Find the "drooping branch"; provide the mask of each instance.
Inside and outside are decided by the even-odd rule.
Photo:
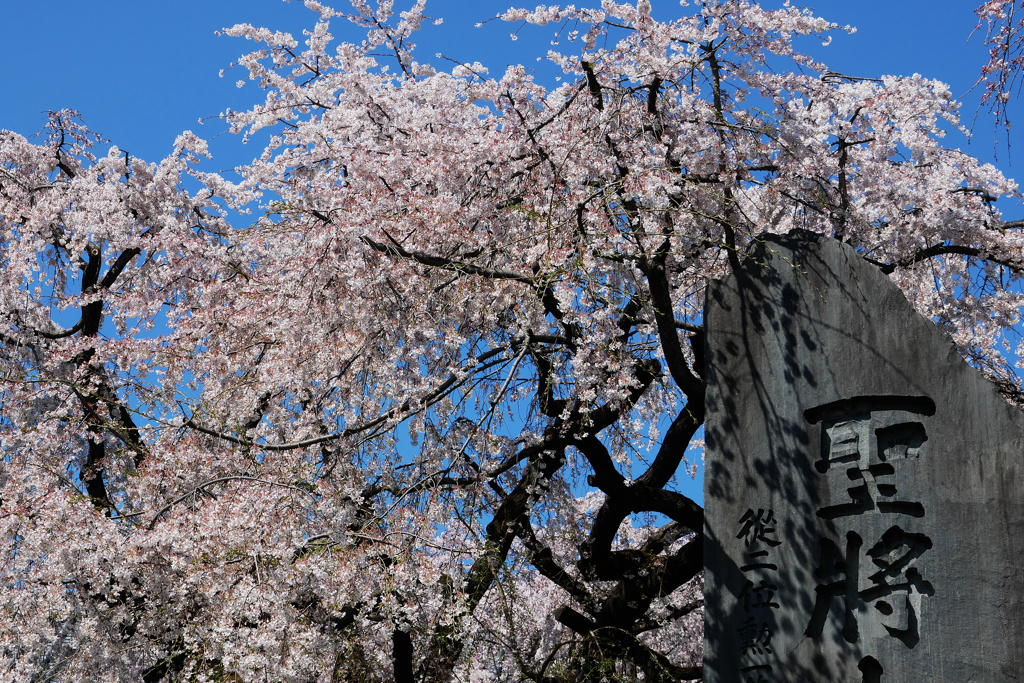
[[[490,350],[477,356],[473,364],[465,366],[462,379],[458,373],[451,374],[439,386],[423,395],[417,400],[410,399],[374,418],[362,422],[340,431],[299,441],[280,444],[258,443],[209,428],[197,422],[192,416],[186,420],[183,426],[234,444],[245,446],[258,446],[261,450],[278,452],[299,449],[345,438],[362,433],[400,417],[405,418],[425,410],[443,399],[468,381],[472,375],[505,362],[503,359],[485,362],[514,346],[510,345]],[[549,337],[536,336],[537,341],[543,341]]]
[[[513,541],[520,529],[520,520],[524,517],[535,500],[535,489],[549,481],[565,462],[564,452],[556,446],[545,451],[527,467],[519,483],[500,504],[486,528],[485,550],[473,563],[464,581],[460,610],[465,614],[471,614],[496,579],[497,569],[503,565]],[[457,635],[457,624],[438,627],[431,638],[426,655],[416,671],[416,680],[422,683],[446,680],[463,649],[465,643]]]
[[[716,121],[720,124],[726,124],[722,90],[722,72],[721,65],[716,52],[728,39],[723,37],[717,46],[710,42],[702,46],[704,50],[704,58],[710,67],[712,75],[712,83],[713,105]],[[734,229],[728,215],[732,212],[735,200],[730,186],[725,186],[723,190],[726,205],[725,216],[719,223],[723,229],[725,237],[727,258],[733,271],[738,272],[740,265],[738,249]],[[717,130],[717,134],[722,144],[723,148],[727,147],[724,129],[720,126]],[[724,157],[719,164],[719,172],[723,174],[726,170]]]
[[[172,509],[176,505],[214,485],[234,481],[240,481],[285,488],[302,493],[309,497],[314,497],[309,490],[290,484],[243,475],[228,475],[230,476],[219,477],[205,481],[194,487],[187,492],[175,498],[164,505],[155,513],[147,526],[147,530],[152,530],[161,516]]]

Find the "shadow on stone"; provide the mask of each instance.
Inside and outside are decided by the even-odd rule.
[[[916,313],[893,282],[849,247],[822,236],[798,231],[754,245],[740,271],[709,286],[705,314],[708,373],[705,494],[705,680],[711,683],[775,681],[954,681],[1012,681],[1024,676],[1024,579],[1019,569],[1024,558],[1024,497],[1021,486],[1024,420],[977,371],[969,367],[931,322]]]

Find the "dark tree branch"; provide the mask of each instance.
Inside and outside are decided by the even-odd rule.
[[[647,612],[652,601],[669,594],[696,576],[703,569],[703,539],[698,534],[676,552],[667,557],[653,555],[641,549],[624,556],[617,554],[631,551],[617,551],[612,559],[622,566],[623,572],[616,587],[609,593],[596,617],[599,625],[613,625],[629,629]]]
[[[425,265],[451,271],[481,276],[489,279],[504,280],[512,280],[535,286],[536,282],[534,278],[523,274],[495,269],[485,268],[471,263],[459,261],[422,252],[410,252],[406,250],[390,237],[392,244],[388,245],[383,244],[364,236],[362,241],[376,251],[392,256],[398,257]]]
[[[581,65],[586,75],[588,87],[591,95],[594,108],[600,111],[604,110],[603,98],[600,85],[595,74],[592,63],[582,60]]]
[[[596,436],[590,435],[584,438],[576,440],[573,444],[587,459],[594,471],[594,475],[588,476],[588,482],[591,486],[595,486],[608,495],[626,495],[626,486],[624,477],[616,468],[607,449]]]
[[[530,561],[540,573],[564,590],[589,612],[596,613],[597,607],[593,597],[584,584],[576,579],[562,568],[554,559],[551,549],[539,541],[536,536],[528,516],[524,516],[520,521],[518,532],[519,537],[530,553]]]
[[[689,370],[677,332],[666,266],[667,246],[654,258],[643,259],[640,263],[641,269],[647,279],[650,290],[655,320],[665,357],[668,364],[670,373],[680,390],[691,400],[703,396],[703,383]]]
[[[556,447],[545,451],[528,466],[518,485],[502,502],[495,512],[492,521],[487,525],[486,550],[473,563],[464,582],[463,600],[459,608],[467,614],[471,614],[497,577],[497,571],[504,563],[513,541],[521,527],[521,521],[535,501],[537,494],[532,492],[539,486],[543,488],[565,461],[564,448]],[[427,655],[418,667],[415,678],[422,683],[446,680],[462,652],[465,643],[458,637],[455,624],[436,628],[427,649]]]
[[[636,634],[660,628],[664,626],[669,622],[674,621],[687,615],[704,606],[704,600],[698,600],[680,607],[674,608],[666,614],[657,619],[646,617],[639,620],[634,624],[633,631]]]
[[[531,348],[531,357],[538,369],[538,381],[537,399],[541,414],[551,418],[556,418],[561,414],[567,403],[564,399],[555,400],[553,386],[551,379],[552,367],[550,360],[541,351]]]
[[[409,633],[396,628],[392,633],[393,653],[393,670],[395,683],[413,683],[414,679],[413,672],[414,656],[412,640]]]
[[[975,247],[956,245],[938,244],[919,251],[909,258],[890,263],[883,263],[873,259],[864,258],[869,262],[879,267],[884,274],[890,274],[898,268],[907,268],[934,257],[945,255],[961,255],[981,258],[986,261],[1007,267],[1016,272],[1024,272],[1024,266],[1021,261],[995,257],[979,248]]]
[[[710,43],[703,45],[705,52],[705,58],[712,72],[712,85],[713,103],[716,121],[721,124],[726,123],[722,93],[722,86],[721,67],[716,54],[717,46]],[[727,257],[733,272],[738,272],[740,267],[738,250],[734,229],[728,219],[728,215],[734,202],[731,188],[726,186],[724,190],[726,205],[726,218],[718,222],[723,228],[725,235]],[[724,128],[719,128],[717,132],[724,147],[726,144]],[[719,172],[725,173],[724,160],[720,165]],[[725,42],[724,37],[719,46]]]
[[[340,439],[366,431],[412,411],[414,402],[410,399],[374,418],[338,432],[290,443],[278,444],[252,443],[252,441],[214,430],[202,425],[191,418],[187,419],[183,426],[237,445],[254,446],[266,451],[283,451],[304,448]],[[467,381],[468,377],[461,380],[455,375],[451,375],[437,387],[417,400],[418,410],[423,410],[436,403]],[[488,363],[484,362],[507,350],[507,347],[500,347],[486,352],[476,357],[476,363],[472,367],[473,371],[478,372],[505,362],[502,358]],[[542,342],[548,337],[534,337]]]
[[[699,396],[691,399],[675,418],[667,431],[653,463],[637,480],[637,484],[653,488],[659,488],[665,486],[678,469],[680,463],[693,436],[704,422],[704,398],[703,393]]]
[[[553,613],[555,620],[566,626],[579,635],[586,635],[593,631],[597,626],[594,622],[589,619],[572,608],[567,606],[562,606],[555,609]]]
[[[653,115],[657,114],[657,101],[662,80],[659,76],[655,76],[652,80],[649,86],[649,92],[647,102],[647,112]]]
[[[123,271],[126,266],[131,262],[131,260],[141,253],[141,249],[135,248],[125,250],[120,254],[99,283],[98,289],[102,290],[110,288]]]
[[[638,316],[642,309],[643,304],[640,296],[640,292],[635,292],[627,304],[622,308],[617,325],[622,332],[618,340],[624,344],[627,342],[631,332],[638,322]]]

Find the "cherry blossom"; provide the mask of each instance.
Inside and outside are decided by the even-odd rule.
[[[1023,221],[1005,220],[995,203],[1020,192],[998,169],[941,144],[944,133],[961,125],[947,85],[918,75],[852,79],[793,49],[793,37],[845,30],[800,8],[770,10],[740,0],[708,0],[677,21],[660,21],[648,2],[510,10],[499,19],[559,30],[559,49],[544,56],[562,71],[560,85],[546,89],[521,65],[492,76],[479,63],[428,65],[413,40],[428,18],[423,0],[406,9],[355,0],[344,10],[309,1],[312,27],[301,38],[245,24],[223,30],[256,46],[237,63],[263,91],[263,102],[223,117],[242,139],[269,128],[271,141],[235,181],[202,170],[206,143],[184,132],[159,164],[147,163],[103,142],[71,111],[54,112],[40,141],[0,131],[0,404],[1,676],[15,680],[407,681],[676,680],[701,677],[703,510],[676,489],[699,456],[704,408],[703,297],[706,283],[738,267],[750,243],[800,227],[844,240],[887,275],[1016,406],[1024,400],[1005,340],[1020,320]],[[361,43],[336,42],[330,31],[351,21],[366,31]]]
[[[1020,93],[1021,83],[1020,79],[1024,58],[1024,3],[1019,3],[1014,0],[988,0],[974,10],[979,20],[973,31],[980,31],[985,26],[984,42],[989,49],[989,60],[983,67],[975,86],[984,85],[981,95],[981,107],[987,107],[995,117],[995,125],[997,129],[1002,126],[1008,135],[1010,124],[1007,105]]]

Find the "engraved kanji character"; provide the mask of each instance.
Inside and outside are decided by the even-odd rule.
[[[921,445],[928,439],[920,422],[909,422],[880,427],[870,414],[863,414],[851,419],[826,426],[824,430],[823,458],[815,465],[819,471],[828,475],[833,500],[842,500],[846,493],[848,501],[821,508],[817,514],[824,519],[833,519],[872,511],[922,517],[925,511],[921,503],[897,500],[897,489],[891,478],[897,473],[892,461],[901,458],[918,457]],[[845,466],[840,472],[829,472],[832,465],[837,463]]]
[[[741,647],[745,654],[772,654],[773,652],[770,646],[771,642],[772,634],[767,622],[761,622],[759,626],[752,615],[744,623],[738,630],[741,640]]]
[[[745,676],[744,683],[771,683],[772,667],[769,665],[754,665],[740,668],[741,674]]]
[[[924,581],[920,571],[912,565],[923,553],[932,548],[932,541],[924,534],[906,532],[898,526],[893,526],[884,533],[880,541],[866,552],[879,570],[867,578],[874,585],[861,592],[861,597],[879,612],[881,623],[891,636],[897,637],[909,647],[913,647],[920,639],[918,617],[921,605],[921,597],[935,595],[931,583]]]
[[[844,610],[844,621],[842,632],[844,639],[851,643],[856,642],[859,634],[856,614],[860,599],[858,591],[859,555],[863,539],[856,533],[851,531],[847,535],[846,552],[840,555],[835,543],[828,539],[821,539],[821,562],[813,574],[822,581],[815,589],[816,599],[811,619],[804,635],[818,639],[821,635],[834,599],[841,600]]]
[[[863,544],[861,537],[854,532],[848,532],[845,553],[841,553],[830,539],[821,539],[821,561],[814,575],[822,581],[815,589],[816,599],[811,619],[805,633],[809,637],[820,638],[835,600],[840,600],[843,607],[842,636],[850,643],[856,642],[860,634],[857,614],[867,605],[875,608],[866,615],[883,626],[887,632],[912,649],[920,639],[918,615],[921,605],[921,597],[934,595],[934,590],[913,564],[921,555],[932,547],[932,541],[924,534],[906,532],[896,525],[884,533],[880,541],[865,553],[879,570],[866,578],[872,585],[860,591],[860,555]]]
[[[780,545],[781,541],[770,537],[776,534],[774,514],[773,510],[758,509],[756,513],[749,507],[738,523],[743,525],[740,532],[735,538],[744,540],[745,545],[750,546],[755,542],[762,542],[771,547]]]
[[[740,597],[743,602],[745,611],[748,613],[755,609],[762,608],[778,608],[779,604],[774,601],[775,592],[778,590],[777,586],[769,583],[763,579],[756,585],[751,581],[747,581],[741,590]]]
[[[775,571],[779,568],[775,563],[768,561],[769,552],[766,550],[758,551],[746,552],[748,563],[740,566],[741,571],[746,572],[755,569],[766,569]]]

